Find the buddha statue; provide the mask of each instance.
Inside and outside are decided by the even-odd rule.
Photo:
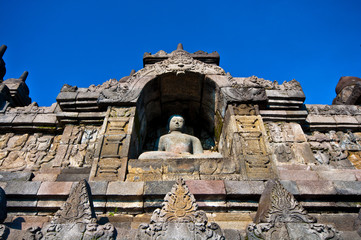
[[[197,137],[187,134],[183,133],[184,127],[184,118],[179,115],[174,115],[170,117],[169,124],[169,133],[164,135],[160,137],[158,147],[158,151],[151,151],[142,153],[139,157],[139,159],[146,159],[169,158],[180,158],[187,157],[195,158],[206,157],[223,157],[218,153],[210,153],[204,154],[201,142]]]

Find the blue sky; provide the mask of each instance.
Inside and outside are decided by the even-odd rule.
[[[0,44],[6,44],[8,48],[4,56],[7,69],[5,79],[20,76],[25,69],[30,72],[27,80],[31,98],[42,106],[48,106],[52,104],[64,83],[81,87],[87,87],[92,84],[100,84],[111,78],[119,79],[129,74],[132,69],[138,70],[142,68],[142,59],[144,52],[173,51],[179,42],[183,43],[184,49],[190,52],[201,50],[209,52],[217,51],[221,57],[220,66],[234,77],[245,77],[254,75],[270,80],[276,80],[280,83],[294,79],[300,82],[306,95],[306,103],[319,104],[330,104],[335,96],[335,86],[341,76],[361,76],[361,0],[317,0],[283,1],[279,0],[219,1],[126,1],[64,0],[60,1],[38,0],[31,1],[25,0],[0,0]]]

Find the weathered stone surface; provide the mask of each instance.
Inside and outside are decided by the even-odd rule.
[[[299,192],[296,181],[286,180],[281,180],[280,182],[285,189],[293,195],[299,195]]]
[[[186,183],[191,193],[196,196],[201,195],[199,196],[214,195],[220,198],[224,198],[226,193],[224,183],[222,180],[215,180],[211,181],[203,180],[187,180]]]
[[[128,196],[140,196],[143,194],[144,188],[144,183],[142,182],[110,182],[108,185],[107,191],[107,195]]]
[[[337,192],[337,194],[344,195],[355,195],[360,196],[361,194],[361,182],[359,181],[334,181],[333,184]]]
[[[319,180],[319,176],[318,176],[316,171],[304,170],[279,170],[279,175],[280,179],[285,180],[292,180],[296,181],[299,180],[311,180],[315,181]]]
[[[28,195],[33,195],[33,196],[37,195],[38,191],[39,189],[40,191],[41,182],[26,182],[18,181],[14,181],[12,182],[8,182],[7,187],[6,185],[5,191],[7,195],[23,195],[21,196]]]
[[[65,196],[69,195],[72,185],[73,187],[73,182],[42,182],[38,192],[38,196],[57,196],[55,195]]]
[[[150,182],[145,182],[144,189],[144,195],[145,197],[152,196],[162,196],[162,197],[168,193],[172,188],[172,187],[175,183],[175,181],[148,181]]]
[[[2,172],[4,171],[0,172],[0,181],[8,182],[13,181],[30,181],[33,175],[33,173],[29,172]]]
[[[299,180],[301,181],[296,181],[300,194],[307,195],[331,195],[336,194],[336,190],[332,182],[330,181],[324,181],[318,180],[320,181],[304,180]]]
[[[139,213],[143,207],[143,200],[142,196],[144,191],[144,182],[109,182],[107,190],[107,200],[106,207],[108,211],[115,211],[116,208],[118,212],[135,213]]]
[[[228,196],[239,197],[243,195],[261,195],[264,190],[265,185],[263,181],[232,181],[226,180],[224,182],[227,195],[228,198]]]
[[[339,170],[330,170],[328,171],[317,171],[317,173],[320,177],[322,179],[332,181],[332,180],[339,181],[356,181],[356,178],[354,173],[350,171],[344,170],[345,171]]]

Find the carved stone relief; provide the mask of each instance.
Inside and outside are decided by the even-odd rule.
[[[233,147],[237,159],[241,160],[241,169],[243,169],[242,174],[248,178],[253,179],[262,179],[270,177],[272,173],[270,157],[268,151],[266,144],[265,131],[262,120],[259,116],[239,116],[235,115],[234,118],[234,122],[236,129],[233,141]]]
[[[182,178],[176,182],[171,191],[165,196],[162,208],[154,211],[149,224],[141,224],[138,229],[138,233],[136,239],[142,240],[147,239],[158,239],[160,240],[171,239],[225,239],[222,235],[220,227],[215,223],[209,223],[205,212],[198,210],[198,206],[194,197],[190,192]]]
[[[102,129],[101,143],[98,147],[98,154],[100,155],[95,156],[95,161],[92,168],[90,179],[93,180],[101,179],[112,180],[124,180],[127,166],[128,154],[129,153],[131,129],[133,125],[135,108],[111,107],[108,110],[108,114],[104,121]]]
[[[105,240],[114,239],[115,230],[113,225],[109,223],[102,225],[98,225],[92,203],[90,190],[89,186],[85,180],[81,180],[72,190],[67,200],[61,208],[55,214],[51,221],[42,231],[44,239],[54,240],[57,239],[96,239]]]
[[[342,167],[352,168],[352,163],[351,165],[350,160],[354,165],[358,163],[357,156],[361,146],[359,143],[359,137],[350,131],[346,133],[342,132],[331,131],[324,133],[313,131],[312,135],[308,135],[307,138],[313,152],[317,164],[326,165],[330,165],[337,168],[344,168]]]
[[[276,81],[271,81],[260,78],[253,76],[245,78],[232,78],[229,74],[229,81],[233,87],[237,87],[250,88],[250,87],[257,88],[262,88],[280,90],[302,90],[300,83],[294,79],[288,82],[286,82],[286,81],[281,84],[280,84]]]
[[[0,170],[7,171],[17,171],[25,169],[27,166],[25,158],[26,156],[26,147],[24,150],[24,146],[25,146],[29,136],[28,134],[19,135],[11,134],[7,134],[3,137],[2,146],[3,147],[0,151]]]
[[[93,160],[96,147],[97,143],[98,127],[92,126],[79,126],[67,125],[64,129],[63,134],[60,141],[56,146],[57,151],[54,162],[53,167],[87,167],[91,166]]]
[[[268,135],[268,139],[270,143],[270,147],[273,154],[273,158],[279,163],[301,163],[303,164],[308,163],[312,163],[315,161],[310,147],[307,142],[306,137],[301,127],[298,123],[274,122],[269,122],[265,124]]]
[[[280,239],[341,239],[339,233],[331,226],[315,223],[317,220],[310,216],[307,212],[296,200],[293,195],[286,190],[279,181],[269,180],[263,193],[260,200],[258,210],[254,222],[247,227],[247,237],[252,240],[267,239],[273,240]]]

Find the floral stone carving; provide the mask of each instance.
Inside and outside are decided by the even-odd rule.
[[[103,226],[98,224],[96,218],[92,203],[90,190],[89,186],[85,180],[81,180],[72,190],[67,200],[60,209],[56,213],[50,224],[45,227],[42,232],[43,232],[44,239],[54,240],[52,239],[72,239],[77,240],[94,239],[105,240],[114,239],[114,227],[112,224],[108,223]]]
[[[310,216],[307,212],[297,201],[292,194],[285,189],[279,181],[275,180],[269,180],[261,197],[257,213],[254,222],[247,227],[247,235],[249,240],[270,239],[308,239],[312,240],[331,239],[341,239],[337,231],[333,227],[326,225],[316,223],[316,219]]]
[[[165,196],[162,209],[155,209],[151,218],[150,224],[141,224],[138,230],[137,239],[155,239],[159,240],[168,239],[225,239],[222,235],[220,227],[215,223],[209,223],[206,215],[204,211],[197,210],[198,206],[193,195],[189,191],[189,190],[182,178],[176,182],[171,191]]]
[[[168,73],[183,74],[187,72],[191,72],[203,74],[218,75],[227,75],[221,67],[210,64],[207,64],[193,58],[192,58],[191,54],[183,50],[179,49],[172,52],[169,58],[163,61],[145,66],[145,67],[134,74],[125,82],[119,82],[114,86],[108,89],[103,90],[100,95],[101,100],[105,99],[109,99],[119,101],[131,101],[135,99],[139,96],[142,87],[138,85],[142,78],[149,76],[159,76]],[[138,92],[136,88],[140,88]]]

